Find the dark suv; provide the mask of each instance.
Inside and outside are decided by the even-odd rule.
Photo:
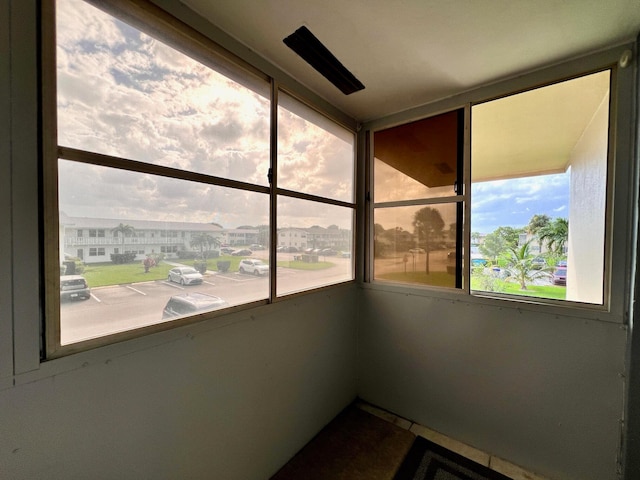
[[[84,277],[80,275],[64,275],[60,277],[60,300],[72,300],[81,299],[85,300],[90,298],[90,289]]]
[[[230,306],[227,302],[219,297],[198,292],[181,294],[172,296],[164,308],[163,313],[163,320],[186,316],[198,313],[220,309]]]

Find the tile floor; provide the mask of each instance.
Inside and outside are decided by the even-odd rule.
[[[505,475],[515,480],[550,480],[545,477],[529,472],[524,469],[505,460],[467,445],[421,425],[417,424],[386,411],[371,405],[365,402],[359,401],[356,405],[365,411],[425,438],[431,441],[489,468]]]

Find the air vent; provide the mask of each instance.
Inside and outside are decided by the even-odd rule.
[[[315,37],[307,27],[303,26],[282,41],[340,90],[346,95],[356,92],[365,88],[365,87],[350,71],[346,69],[332,53]]]

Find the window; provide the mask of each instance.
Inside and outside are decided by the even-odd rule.
[[[602,305],[604,300],[604,283],[608,156],[610,71],[608,70],[472,106],[472,129],[471,175],[472,187],[471,220],[472,241],[477,247],[477,253],[471,253],[471,286],[473,290]],[[556,280],[556,273],[564,271],[562,283]]]
[[[464,111],[458,110],[410,123],[374,132],[374,279],[383,281],[420,284],[448,288],[461,288],[460,236],[462,227],[464,197],[457,191],[462,192],[462,165],[463,143],[462,131]]]
[[[355,137],[353,133],[335,124],[314,110],[284,92],[279,92],[278,99],[277,223],[278,229],[284,229],[286,236],[285,246],[278,255],[278,274],[284,278],[300,267],[307,275],[298,275],[295,282],[277,282],[277,295],[285,295],[322,286],[354,279],[354,268],[351,258],[339,253],[352,251],[355,213],[354,188],[354,165]],[[324,231],[333,227],[341,234],[340,241],[333,250],[323,242],[308,242],[306,247],[295,240],[305,233]]]
[[[472,103],[466,108],[373,132],[373,243],[372,278],[377,281],[455,288],[476,294],[511,298],[535,298],[536,302],[551,303],[569,302],[604,306],[606,287],[607,206],[609,197],[610,71],[609,69],[485,102]],[[464,142],[469,144],[468,163],[464,161]],[[465,139],[465,110],[470,128]]]
[[[351,254],[354,219],[354,134],[283,92],[276,96],[268,77],[204,40],[192,41],[191,32],[179,22],[168,22],[153,5],[140,10],[131,2],[101,2],[100,10],[81,0],[49,0],[54,6],[55,37],[45,25],[43,37],[44,87],[44,189],[45,227],[49,237],[59,239],[46,245],[46,275],[48,285],[46,307],[46,356],[50,358],[139,335],[141,327],[165,328],[194,319],[163,316],[162,311],[179,289],[220,297],[216,310],[247,304],[275,301],[277,296],[354,279],[352,261],[327,252],[312,258],[294,258],[293,245],[286,241],[286,254],[247,248],[257,240],[268,246],[276,234],[276,224],[298,229],[325,229],[334,224],[342,235],[339,247]],[[92,294],[80,310],[70,302],[62,302],[56,289],[63,260],[74,250],[82,260],[81,244],[89,246],[83,272]],[[279,262],[264,275],[244,275],[238,271],[238,257],[247,256],[268,263]],[[172,262],[196,268],[197,279],[168,275]],[[278,152],[270,150],[275,130],[271,122],[272,107],[278,100]],[[88,239],[74,233],[80,221],[88,232]],[[224,238],[233,238],[234,249],[221,248]],[[213,315],[210,309],[196,309],[192,315]],[[136,282],[136,290],[126,289],[120,284]],[[126,24],[111,14],[110,10],[127,19]],[[211,280],[211,270],[217,270],[215,286]],[[111,254],[123,251],[115,260]]]

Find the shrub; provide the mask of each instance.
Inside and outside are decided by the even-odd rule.
[[[137,254],[134,252],[129,252],[127,253],[118,253],[110,254],[111,261],[115,264],[122,264],[133,263],[135,262],[135,258]]]

